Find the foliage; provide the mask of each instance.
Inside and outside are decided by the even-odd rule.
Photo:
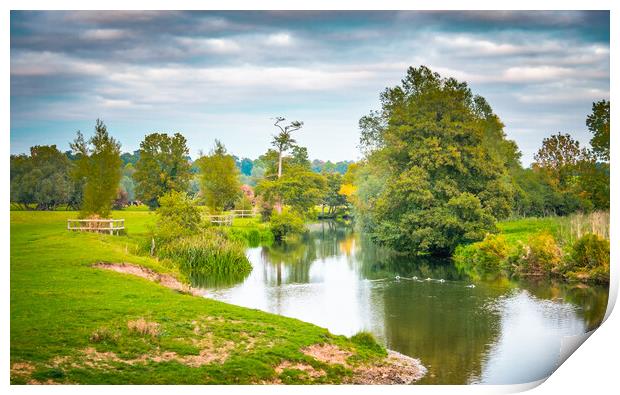
[[[542,232],[533,235],[530,237],[524,250],[524,255],[518,258],[516,270],[521,274],[539,275],[550,274],[555,274],[559,271],[563,256],[562,252],[553,235],[547,232]]]
[[[508,244],[505,238],[501,235],[487,235],[482,241],[466,245],[461,245],[456,248],[453,259],[457,268],[463,269],[467,271],[474,270],[481,275],[498,272],[505,264],[510,252]]]
[[[495,218],[509,215],[513,192],[507,173],[507,162],[518,160],[517,146],[505,139],[502,124],[483,98],[472,94],[466,83],[459,82],[452,78],[443,78],[422,65],[418,68],[409,68],[400,86],[386,89],[381,95],[382,109],[360,119],[361,140],[370,172],[357,178],[358,195],[356,211],[363,216],[375,240],[406,254],[449,254],[461,243],[481,240],[487,232],[494,231]],[[369,181],[376,186],[369,188],[363,184]]]
[[[347,171],[349,166],[355,162],[346,160],[342,161],[334,162],[315,159],[311,163],[312,170],[317,173],[337,173],[343,176]]]
[[[589,150],[580,148],[579,143],[570,136],[559,133],[543,140],[543,144],[536,155],[533,167],[534,171],[540,174],[539,184],[544,184],[546,189],[551,191],[550,205],[554,213],[562,215],[577,211],[588,211],[594,208],[599,209],[609,209],[609,163],[598,163],[595,154]],[[530,194],[535,196],[536,190],[523,190],[524,195]],[[535,213],[528,212],[529,216]]]
[[[268,228],[256,227],[245,228],[241,227],[229,227],[224,230],[227,236],[230,240],[243,242],[251,247],[257,247],[261,245],[269,245],[273,243],[274,237],[272,233]]]
[[[139,158],[135,166],[133,177],[136,183],[136,196],[151,208],[156,208],[160,197],[170,191],[187,191],[191,176],[190,171],[190,165],[186,157],[189,151],[185,137],[178,133],[171,136],[164,133],[153,133],[146,136],[140,144]]]
[[[569,189],[574,181],[575,172],[579,163],[586,154],[586,152],[580,148],[579,142],[573,139],[570,135],[559,133],[543,140],[542,146],[538,151],[534,157],[533,168],[546,173],[553,186],[561,190],[565,190]]]
[[[564,270],[568,273],[570,277],[575,277],[582,280],[587,278],[591,278],[595,281],[604,282],[609,282],[610,250],[610,241],[595,234],[589,233],[584,235],[573,244],[571,251],[569,263]]]
[[[290,206],[292,210],[301,215],[305,215],[309,209],[320,203],[324,195],[326,187],[326,181],[324,177],[309,170],[304,168],[294,167],[285,173],[281,178],[273,180],[264,179],[256,186],[256,192],[263,200],[267,204],[272,206],[278,202]]]
[[[602,100],[592,104],[592,113],[587,117],[586,124],[590,132],[594,135],[590,141],[593,150],[600,159],[604,161],[610,161],[610,102],[606,100]]]
[[[128,201],[132,201],[136,200],[135,187],[135,183],[133,179],[133,175],[135,174],[135,168],[131,163],[127,163],[123,168],[122,173],[122,177],[120,182],[120,186],[127,194]]]
[[[157,215],[156,230],[155,232],[158,240],[162,242],[168,242],[183,236],[187,236],[197,232],[201,222],[200,212],[192,200],[184,192],[170,191],[159,198],[159,209],[156,211]]]
[[[238,178],[238,169],[236,168],[234,158],[226,153],[225,147],[216,139],[215,147],[208,156],[203,156],[197,160],[201,173],[201,182],[202,194],[206,204],[213,213],[220,212],[228,207],[232,207],[240,191],[240,184]]]
[[[303,122],[299,121],[293,121],[283,127],[281,123],[287,120],[282,117],[276,117],[274,125],[281,131],[278,134],[274,136],[271,144],[275,147],[278,154],[278,162],[277,173],[278,179],[282,174],[282,162],[284,153],[295,146],[296,142],[292,137],[292,132],[299,130],[303,127]],[[305,160],[307,160],[307,151]]]
[[[203,274],[218,273],[249,273],[251,270],[251,266],[246,256],[243,244],[235,241],[228,240],[225,236],[214,230],[207,229],[195,235],[181,237],[171,242],[166,243],[159,247],[157,251],[157,256],[161,258],[168,258],[178,263],[181,270],[190,273],[199,273]]]
[[[305,228],[303,218],[291,211],[285,211],[280,214],[276,213],[272,214],[270,220],[270,228],[273,235],[276,240],[282,240],[288,236],[304,232]]]
[[[50,146],[35,146],[30,148],[30,156],[24,155],[10,155],[10,184],[11,202],[19,204],[26,209],[34,204],[38,210],[53,210],[62,204],[68,204],[73,194],[74,184],[70,176],[71,164],[68,158],[57,149],[55,145]]]
[[[328,173],[324,175],[326,182],[326,191],[325,191],[321,201],[321,205],[328,207],[327,216],[333,216],[337,209],[347,204],[347,195],[342,193],[341,192],[343,184],[342,183],[343,176],[338,173]]]
[[[51,376],[50,366],[58,366],[55,382],[78,384],[247,384],[278,379],[275,367],[283,360],[303,362],[306,357],[298,350],[313,344],[333,344],[362,356],[369,362],[378,357],[377,353],[344,337],[331,334],[325,329],[302,321],[173,291],[159,284],[131,275],[93,268],[92,264],[98,262],[123,262],[148,268],[159,274],[167,274],[183,278],[167,261],[136,254],[136,242],[147,235],[148,224],[156,216],[151,212],[132,212],[112,213],[125,219],[129,232],[127,236],[102,236],[68,232],[57,225],[75,217],[75,212],[56,211],[52,212],[11,212],[10,267],[11,288],[10,331],[10,363],[23,362],[35,367],[32,376]],[[218,355],[227,350],[228,359],[224,362],[195,367],[173,361],[135,363],[111,362],[120,368],[111,369],[109,364],[92,364],[83,351],[90,347],[101,353],[113,353],[124,361],[151,355],[176,354],[179,358],[196,357],[202,350],[195,345],[205,338],[205,329]],[[127,323],[141,318],[158,323],[161,337],[140,337],[131,334]],[[326,376],[317,380],[336,384],[342,380],[342,371],[325,364]],[[12,384],[25,384],[33,378],[11,376]],[[101,335],[100,342],[91,343],[90,338],[97,330]],[[274,357],[273,339],[277,339],[277,357]]]
[[[114,201],[113,200],[112,208],[118,210],[123,208],[127,206],[129,200],[128,199],[128,194],[124,189],[120,188],[117,191],[117,195]]]
[[[77,137],[70,146],[76,156],[74,177],[84,183],[83,192],[83,200],[80,213],[82,217],[96,215],[104,218],[108,217],[112,203],[116,195],[121,176],[120,144],[108,134],[107,128],[101,120],[97,119],[95,129],[95,133],[87,142],[80,131],[77,132]]]

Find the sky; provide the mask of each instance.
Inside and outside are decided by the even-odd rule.
[[[543,138],[559,132],[569,133],[585,145],[591,139],[584,122],[594,101],[609,99],[610,49],[609,11],[384,11],[376,12],[295,11],[229,12],[123,11],[11,11],[11,153],[24,153],[33,145],[55,144],[64,152],[79,129],[87,136],[91,135],[97,118],[104,119],[110,133],[121,142],[123,152],[135,151],[146,134],[154,132],[181,133],[187,138],[192,158],[211,149],[216,138],[222,141],[233,155],[256,158],[269,148],[272,135],[277,131],[272,124],[275,116],[304,121],[304,128],[295,134],[299,144],[308,147],[310,159],[337,160],[360,160],[358,120],[379,105],[379,94],[387,87],[399,84],[409,66],[425,65],[444,76],[467,82],[474,93],[484,96],[505,125],[507,137],[516,141],[523,154],[523,165],[529,165]]]

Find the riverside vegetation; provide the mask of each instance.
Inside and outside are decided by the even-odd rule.
[[[506,137],[501,121],[484,98],[473,94],[465,82],[443,77],[424,66],[409,68],[400,85],[388,88],[381,94],[381,108],[360,119],[362,161],[333,164],[309,160],[307,149],[297,143],[292,134],[302,132],[303,122],[276,117],[272,147],[256,160],[234,157],[218,139],[209,153],[191,161],[186,139],[180,134],[152,133],[144,137],[137,152],[121,154],[121,146],[100,119],[96,121],[94,135],[88,139],[79,131],[68,152],[62,153],[54,146],[33,146],[29,154],[11,155],[11,207],[32,212],[11,212],[11,363],[24,365],[12,375],[14,382],[147,382],[148,371],[156,372],[152,382],[325,382],[340,382],[354,376],[355,364],[385,358],[385,351],[361,335],[362,343],[330,335],[316,327],[170,292],[143,281],[90,267],[98,262],[129,263],[143,267],[145,279],[167,274],[180,284],[198,276],[247,276],[251,269],[244,247],[287,242],[305,231],[307,222],[320,218],[354,218],[356,225],[376,243],[402,256],[451,258],[457,267],[475,278],[497,275],[551,277],[571,281],[608,283],[609,279],[609,100],[596,101],[585,123],[592,135],[590,148],[583,148],[570,135],[559,133],[544,139],[531,167],[523,168],[517,145]],[[128,234],[120,238],[68,233],[59,225],[69,217],[94,218],[117,217],[119,210],[123,208]],[[348,350],[348,362],[335,367],[307,359],[299,349],[323,342]],[[255,210],[261,218],[236,218],[230,227],[211,226],[208,215],[223,215],[232,209]],[[195,359],[208,347],[223,348],[230,352],[225,360],[208,359],[193,371]],[[268,339],[281,339],[287,346],[274,353],[268,340],[254,355],[246,350],[260,343],[259,334]],[[215,336],[207,347],[189,331]],[[123,371],[117,377],[106,371],[111,365]],[[148,211],[129,211],[142,202],[148,206]],[[62,306],[73,306],[60,323]],[[231,340],[245,337],[249,340],[226,346]],[[244,322],[238,331],[229,320]]]
[[[184,277],[178,266],[167,258],[159,259],[141,253],[141,242],[158,219],[150,212],[111,212],[112,216],[125,218],[129,231],[124,237],[68,232],[58,225],[77,213],[64,211],[44,212],[12,211],[11,216],[11,382],[15,384],[65,383],[106,384],[325,383],[363,382],[376,366],[388,372],[392,362],[384,349],[366,334],[349,338],[332,335],[325,329],[293,319],[231,305],[169,289],[145,278],[101,269],[93,265],[102,262],[123,262],[132,267],[140,267],[162,276]],[[391,371],[392,380],[405,377]],[[420,366],[416,374],[424,372]]]

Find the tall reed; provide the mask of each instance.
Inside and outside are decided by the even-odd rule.
[[[207,231],[196,235],[182,237],[166,243],[158,247],[157,254],[160,258],[168,258],[178,263],[181,269],[193,273],[209,274],[214,273],[222,274],[229,273],[249,273],[252,268],[250,263],[245,254],[245,250],[243,244],[239,242],[229,240],[219,233]]]
[[[608,211],[596,211],[591,213],[576,213],[560,219],[557,234],[559,240],[566,244],[571,245],[585,234],[594,234],[609,241],[610,215]]]

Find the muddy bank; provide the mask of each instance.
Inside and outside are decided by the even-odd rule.
[[[101,262],[93,265],[96,268],[134,275],[159,284],[165,287],[181,292],[199,296],[200,292],[196,289],[188,285],[183,283],[173,276],[166,274],[161,274],[147,268],[127,263],[111,263]]]

